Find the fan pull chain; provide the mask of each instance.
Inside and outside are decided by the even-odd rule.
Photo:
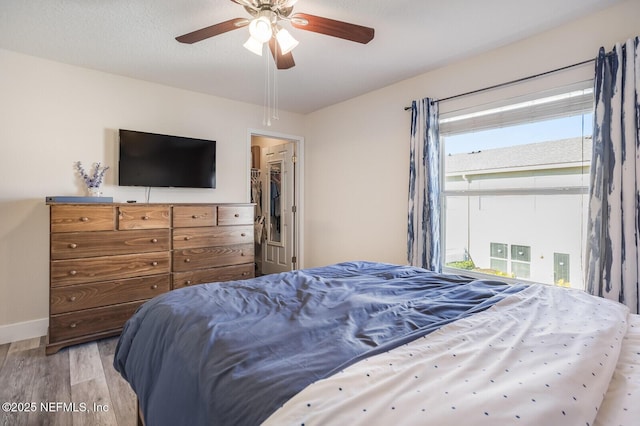
[[[273,91],[272,96],[273,100],[272,111],[272,118],[279,121],[279,109],[278,86],[278,80],[277,63],[273,70]],[[277,61],[278,55],[276,55],[276,61]],[[276,47],[277,50],[280,47]]]
[[[279,109],[278,86],[278,75],[277,70],[279,54],[277,50],[279,47],[277,43],[275,43],[275,49],[274,60],[272,61],[268,54],[263,55],[265,59],[265,71],[264,94],[264,102],[263,125],[271,126],[271,119],[279,120]]]
[[[263,57],[265,58],[265,63],[264,100],[263,125],[271,126],[270,113],[270,106],[271,102],[270,91],[270,63],[271,61],[268,54],[263,53]],[[263,48],[264,51],[264,45]]]

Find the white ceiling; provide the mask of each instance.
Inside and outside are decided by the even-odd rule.
[[[280,109],[294,112],[307,113],[456,61],[536,34],[613,5],[620,0],[299,0],[293,10],[375,28],[375,39],[364,45],[285,26],[301,43],[293,52],[296,65],[293,69],[279,71],[277,79]],[[241,47],[249,35],[246,27],[191,45],[178,43],[174,37],[235,17],[249,17],[243,7],[228,0],[0,0],[0,48],[66,63],[259,105],[263,104],[265,80],[265,60]]]

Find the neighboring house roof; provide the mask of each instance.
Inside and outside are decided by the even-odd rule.
[[[447,175],[453,175],[471,173],[491,173],[519,170],[577,167],[588,165],[591,161],[592,145],[592,138],[589,136],[585,138],[573,138],[484,150],[460,154],[451,154],[445,157],[445,170]]]

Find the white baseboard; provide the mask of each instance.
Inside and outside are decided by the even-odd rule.
[[[5,325],[0,325],[0,344],[9,343],[46,335],[48,327],[48,318],[41,319],[17,323]]]

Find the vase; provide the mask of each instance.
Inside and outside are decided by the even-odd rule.
[[[87,190],[88,196],[93,197],[97,197],[101,196],[101,192],[99,187],[88,187]]]

